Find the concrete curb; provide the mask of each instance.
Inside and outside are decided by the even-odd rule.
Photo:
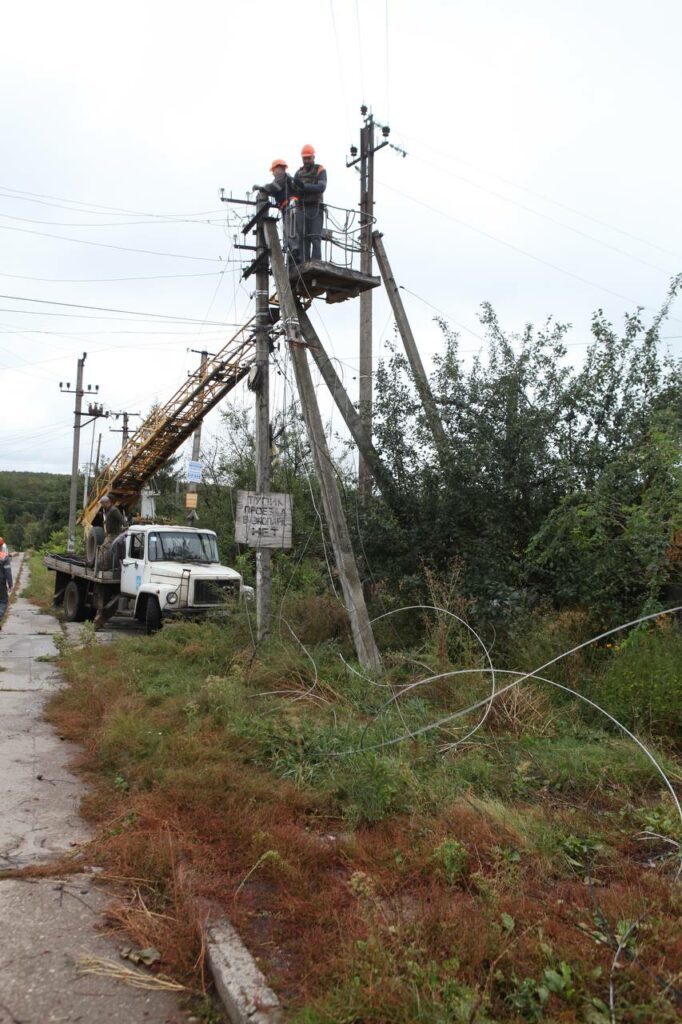
[[[217,990],[232,1024],[281,1024],[283,1016],[278,998],[268,986],[265,978],[230,922],[225,919],[207,928],[206,937],[206,955]]]

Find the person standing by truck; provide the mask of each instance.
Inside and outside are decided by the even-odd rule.
[[[9,597],[13,584],[11,565],[11,559],[3,538],[0,536],[0,628],[7,606]]]
[[[99,549],[99,567],[103,569],[111,567],[111,549],[118,536],[123,532],[125,525],[123,515],[119,509],[113,504],[109,495],[104,495],[100,500],[105,535],[104,540]]]

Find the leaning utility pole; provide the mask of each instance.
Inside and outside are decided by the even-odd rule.
[[[335,479],[332,460],[326,440],[306,352],[307,345],[302,341],[297,309],[291,288],[274,218],[267,218],[262,221],[270,249],[271,264],[287,339],[289,343],[300,400],[319,483],[325,515],[358,659],[362,666],[376,672],[381,671],[381,660],[374,638],[347,525]]]
[[[248,382],[256,397],[255,425],[256,487],[257,494],[266,494],[271,492],[271,456],[269,390],[269,329],[270,325],[269,304],[269,281],[267,248],[263,225],[269,205],[269,199],[266,193],[260,192],[257,199],[256,216],[256,276],[255,305],[256,359]],[[262,641],[269,632],[271,616],[271,549],[259,546],[256,550],[256,612],[258,641]]]
[[[413,379],[424,409],[425,415],[435,443],[441,465],[445,466],[449,459],[450,446],[443,426],[405,310],[399,290],[391,269],[380,232],[375,230],[371,236],[381,275],[411,368]]]
[[[83,378],[84,364],[88,353],[83,353],[77,364],[77,375],[75,392],[71,389],[68,381],[65,388],[60,381],[60,390],[64,393],[75,394],[74,421],[74,432],[70,489],[67,552],[71,553],[75,552],[75,535],[77,496],[80,438],[82,399],[85,392],[83,386]],[[99,386],[95,385],[95,392],[99,391]],[[92,387],[88,385],[88,391],[92,392]]]
[[[351,161],[346,162],[347,167],[360,163],[360,242],[361,246],[360,265],[361,273],[372,275],[372,234],[374,219],[374,153],[388,145],[389,126],[375,125],[373,114],[369,113],[366,105],[361,105],[360,112],[365,121],[360,133],[360,155],[357,157],[357,147],[351,147]],[[359,411],[368,439],[372,439],[373,373],[372,301],[372,289],[360,293],[360,334],[359,357]],[[367,498],[371,491],[372,474],[364,457],[360,453],[358,467],[358,482],[360,497]],[[384,141],[375,146],[375,126],[381,127]]]

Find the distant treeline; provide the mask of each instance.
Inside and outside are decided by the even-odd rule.
[[[38,547],[46,543],[51,534],[65,525],[68,519],[70,476],[45,473],[0,471],[0,533],[13,551],[31,547]]]

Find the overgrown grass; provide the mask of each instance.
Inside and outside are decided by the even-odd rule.
[[[434,721],[488,693],[489,679],[479,672],[398,695],[399,686],[423,671],[396,651],[382,680],[365,680],[351,662],[343,631],[306,624],[311,610],[299,604],[297,621],[307,652],[291,638],[273,639],[254,655],[247,622],[174,624],[157,636],[67,650],[61,661],[70,685],[54,699],[50,713],[63,733],[85,744],[81,766],[94,784],[86,808],[98,828],[97,850],[112,874],[137,879],[137,893],[117,913],[143,942],[162,949],[166,969],[191,978],[200,954],[200,924],[206,913],[228,913],[258,955],[298,1024],[326,1022],[586,1021],[607,1024],[609,973],[623,922],[635,922],[637,968],[622,950],[616,999],[621,1021],[677,1019],[673,1001],[662,995],[659,978],[672,978],[682,948],[675,928],[680,900],[672,884],[674,809],[652,764],[633,744],[530,681],[490,715],[482,729],[462,746],[453,746],[482,713],[411,736]],[[609,650],[590,655],[575,683],[585,689],[608,685],[622,654]],[[448,667],[454,638],[436,630],[430,648],[409,655]],[[530,669],[543,644],[525,636],[516,669]],[[657,754],[672,773],[680,769],[670,748]]]
[[[28,562],[30,577],[28,581],[21,590],[21,595],[44,610],[51,608],[53,599],[54,587],[54,575],[47,570],[43,563],[43,553],[32,551],[25,556]]]

